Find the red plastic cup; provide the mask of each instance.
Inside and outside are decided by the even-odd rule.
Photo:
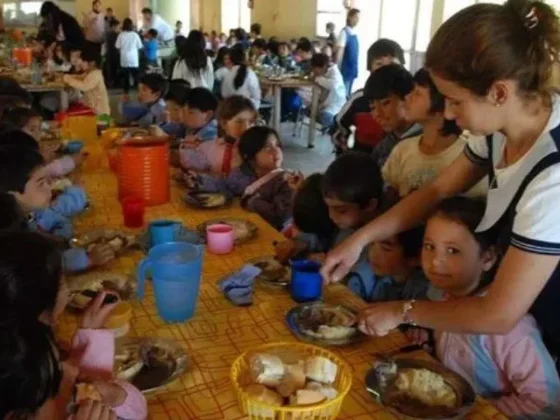
[[[130,197],[125,197],[122,201],[122,209],[124,222],[124,226],[130,228],[139,228],[143,226],[144,222],[144,210],[145,212],[144,200],[140,198]]]

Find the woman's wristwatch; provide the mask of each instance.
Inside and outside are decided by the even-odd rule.
[[[402,320],[403,324],[411,325],[416,327],[416,323],[413,322],[411,318],[410,313],[413,309],[416,301],[413,298],[412,300],[404,302],[402,308]]]

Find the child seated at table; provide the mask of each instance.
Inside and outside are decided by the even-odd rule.
[[[46,144],[41,141],[43,120],[40,114],[30,108],[22,107],[14,107],[5,111],[0,118],[0,130],[4,132],[20,130],[27,134],[35,140],[37,146],[40,150],[47,163],[47,171],[52,178],[64,177],[84,162],[84,155],[80,153],[58,157],[57,159],[55,151],[60,147],[60,144]],[[3,142],[8,141],[15,144],[19,141],[16,139],[11,139],[4,135]]]
[[[330,58],[324,54],[314,54],[311,60],[311,64],[313,76],[315,83],[323,89],[322,98],[319,104],[319,112],[316,118],[318,123],[322,125],[325,129],[334,125],[334,119],[346,102],[346,90],[341,73],[337,65],[330,62]]]
[[[29,232],[5,233],[0,240],[0,270],[3,274],[0,279],[1,290],[10,290],[0,296],[0,305],[4,320],[3,327],[20,325],[39,331],[51,331],[69,301],[69,290],[62,278],[62,268],[60,254],[57,250],[47,239],[36,233]],[[139,390],[130,383],[114,378],[115,338],[113,332],[102,327],[106,319],[119,303],[103,304],[106,293],[102,291],[91,303],[84,313],[80,328],[72,339],[69,360],[62,362],[50,335],[49,343],[56,362],[52,365],[42,366],[43,374],[49,377],[49,372],[55,372],[58,367],[62,368],[64,374],[56,380],[52,379],[59,386],[53,386],[50,398],[56,400],[57,405],[66,408],[74,396],[73,389],[76,383],[84,382],[84,377],[100,394],[102,403],[111,408],[120,419],[144,419],[148,417],[146,399]],[[2,355],[12,351],[24,350],[5,343]],[[34,363],[46,362],[51,359],[35,359]],[[0,379],[0,388],[4,385]],[[28,409],[40,407],[24,407]],[[44,401],[36,405],[41,406]],[[42,418],[56,418],[49,416]]]
[[[349,137],[354,133],[354,144],[352,149],[362,151],[371,154],[374,148],[383,138],[385,134],[382,128],[374,118],[371,111],[370,102],[364,95],[364,89],[359,89],[353,93],[335,119],[336,124],[332,132],[332,140],[337,154],[350,150]],[[382,38],[373,43],[369,49],[367,55],[368,70],[372,73],[382,66],[394,63],[404,65],[405,61],[403,48],[395,41]]]
[[[185,105],[183,107],[183,120],[185,128],[185,137],[184,142],[194,146],[207,141],[214,140],[218,135],[218,124],[216,118],[216,112],[218,105],[218,101],[211,91],[205,88],[200,87],[191,89],[186,97]]]
[[[412,92],[407,95],[404,107],[404,117],[411,123],[419,123],[423,129],[422,135],[403,140],[395,146],[382,169],[382,173],[388,192],[395,197],[403,197],[429,183],[433,180],[462,153],[467,143],[466,137],[460,137],[463,131],[453,120],[446,120],[443,115],[445,108],[445,98],[437,89],[433,83],[427,70],[422,68],[414,76],[415,87]],[[488,181],[484,180],[465,193],[469,196],[486,196]]]
[[[101,59],[100,54],[93,49],[86,49],[81,52],[80,58],[76,59],[76,70],[81,71],[83,74],[79,76],[78,75],[66,74],[62,77],[65,84],[82,92],[84,103],[98,115],[111,115],[107,90],[105,84],[102,72],[100,68],[101,64]]]
[[[121,115],[127,123],[135,123],[144,128],[147,128],[153,125],[158,125],[166,122],[166,106],[164,98],[167,92],[168,87],[168,83],[162,74],[149,73],[142,76],[139,81],[137,98],[139,102],[131,102],[129,101],[122,103]]]
[[[373,117],[378,122],[385,132],[385,136],[374,148],[372,155],[378,166],[382,168],[393,149],[400,141],[421,134],[421,127],[417,124],[411,123],[407,121],[404,114],[405,98],[414,89],[414,81],[412,75],[402,66],[398,64],[388,64],[377,69],[369,76],[364,89],[364,96],[370,101]]]
[[[21,213],[27,216],[28,228],[52,235],[60,234],[66,236],[71,236],[72,229],[69,219],[50,209],[52,195],[52,188],[43,157],[35,150],[29,147],[8,145],[0,148],[0,193],[13,195]],[[96,245],[88,252],[82,248],[76,248],[65,250],[63,254],[65,270],[72,272],[81,271],[91,267],[102,265],[114,259],[114,253],[110,245]],[[0,220],[0,229],[13,226],[15,220]]]
[[[184,170],[189,170],[199,173],[207,173],[219,177],[228,177],[232,170],[240,166],[242,162],[238,147],[239,140],[245,131],[253,126],[259,115],[251,100],[239,95],[234,95],[222,101],[217,110],[217,118],[220,128],[219,138],[201,143],[184,143],[180,150],[180,157],[181,165]]]
[[[201,191],[212,192],[224,192],[228,197],[241,196],[241,207],[259,214],[262,218],[278,230],[282,229],[291,217],[294,195],[299,182],[303,180],[303,176],[299,173],[292,173],[281,169],[283,161],[282,148],[278,134],[274,129],[260,126],[251,128],[242,135],[238,147],[242,162],[241,166],[233,170],[227,178],[219,178],[202,175],[197,176],[196,188]]]
[[[189,83],[180,79],[176,79],[169,82],[169,88],[164,98],[165,102],[167,117],[165,122],[160,125],[161,130],[172,137],[172,146],[177,147],[184,140],[186,130],[184,124],[183,109],[186,105],[187,99],[191,89]]]
[[[348,279],[348,288],[366,301],[370,302],[419,299],[426,299],[429,284],[421,268],[420,259],[423,241],[424,227],[417,227],[399,234],[386,240],[372,243],[369,248],[369,259],[372,270],[373,276],[367,278],[351,274]]]
[[[436,354],[444,365],[462,376],[472,385],[476,393],[490,400],[507,418],[526,419],[560,419],[560,380],[553,360],[547,350],[533,315],[527,314],[507,334],[473,334],[439,331],[435,332]],[[455,197],[442,202],[427,223],[422,256],[422,266],[432,285],[442,290],[446,299],[460,299],[466,296],[482,295],[493,276],[488,275],[496,264],[497,256],[494,244],[495,238],[475,232],[485,212],[485,202],[462,197]]]
[[[350,152],[337,158],[328,168],[322,179],[322,189],[323,199],[328,210],[329,217],[336,227],[336,231],[329,245],[331,247],[340,243],[360,228],[377,216],[383,193],[383,183],[379,169],[371,157],[364,153],[358,152]],[[358,262],[350,271],[353,275],[360,276],[365,279],[372,276],[365,249]],[[292,248],[299,251],[300,246]],[[321,258],[320,254],[316,256],[317,260]]]
[[[272,66],[273,62],[268,53],[268,45],[265,39],[259,38],[253,41],[250,52],[252,58],[252,62],[254,66],[258,67],[267,66]]]
[[[324,200],[322,190],[323,174],[317,173],[307,176],[295,194],[292,215],[292,225],[283,232],[288,239],[275,244],[275,255],[277,260],[286,264],[291,258],[304,258],[322,261],[326,252],[332,247],[337,233],[337,228],[330,218],[328,207]]]

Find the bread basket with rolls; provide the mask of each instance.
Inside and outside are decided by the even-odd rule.
[[[328,350],[308,344],[291,342],[282,342],[263,345],[245,352],[236,359],[232,366],[230,375],[243,412],[251,420],[308,420],[312,419],[329,420],[334,419],[338,416],[343,401],[350,389],[352,381],[351,369],[346,362]]]

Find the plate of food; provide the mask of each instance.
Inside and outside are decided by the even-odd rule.
[[[222,193],[214,193],[194,192],[190,192],[183,197],[183,201],[191,206],[203,209],[210,209],[223,207],[229,204],[231,202],[226,195]]]
[[[261,269],[261,274],[258,275],[255,280],[259,281],[271,286],[284,287],[290,284],[291,276],[291,268],[282,264],[272,256],[263,256],[265,257],[260,257],[249,260],[248,263]]]
[[[320,302],[300,305],[293,308],[287,313],[286,321],[290,330],[301,340],[324,346],[339,346],[351,344],[361,340],[364,336],[357,328],[355,324],[357,314],[348,308],[341,306],[331,305]]]
[[[209,220],[197,226],[197,230],[202,238],[206,239],[206,231],[208,226],[218,224],[225,224],[231,226],[234,232],[234,239],[236,244],[239,244],[247,242],[255,238],[258,232],[258,227],[253,223],[247,220],[234,218],[225,218]]]
[[[444,419],[463,418],[472,408],[476,399],[476,395],[471,385],[459,375],[446,368],[442,365],[434,361],[396,358],[389,360],[381,361],[367,373],[366,378],[367,391],[374,397],[376,401],[402,416],[417,419]]]
[[[84,248],[89,252],[94,246],[102,244],[107,244],[111,246],[115,254],[119,255],[130,249],[140,245],[136,235],[127,234],[120,231],[108,229],[100,229],[75,237],[70,240],[70,247]]]
[[[67,277],[67,285],[69,290],[70,298],[68,304],[70,308],[81,310],[85,309],[96,295],[104,290],[117,292],[120,300],[131,300],[136,294],[137,284],[134,277],[126,274],[111,272],[95,271],[89,273]]]
[[[187,368],[187,357],[185,352],[175,340],[154,337],[134,338],[125,337],[116,341],[115,358],[115,374],[117,378],[129,381],[141,391],[145,393],[157,391],[183,374]]]

